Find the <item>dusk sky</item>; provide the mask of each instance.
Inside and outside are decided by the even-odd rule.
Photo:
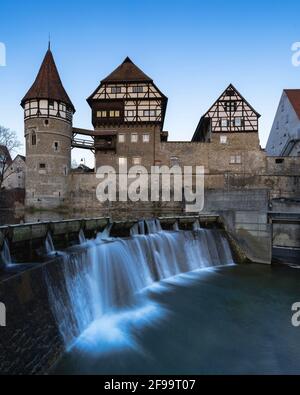
[[[265,146],[283,88],[300,88],[300,68],[292,65],[292,44],[300,41],[300,2],[288,0],[282,1],[254,0],[250,2],[213,0],[208,2],[193,0],[114,0],[57,1],[45,2],[29,0],[25,1],[13,1],[1,0],[0,11],[0,42],[5,44],[7,52],[7,67],[0,67],[0,125],[16,130],[23,143],[23,111],[19,104],[22,98],[32,84],[47,49],[49,31],[51,35],[51,46],[64,86],[77,110],[74,119],[74,127],[91,128],[91,112],[86,100],[102,79],[114,69],[128,56],[147,74],[152,77],[159,88],[169,99],[164,129],[169,131],[170,140],[190,140],[200,118],[231,82],[262,116],[260,122],[260,132],[261,146]],[[78,161],[87,154],[75,152],[75,156]],[[94,165],[90,155],[86,164]]]

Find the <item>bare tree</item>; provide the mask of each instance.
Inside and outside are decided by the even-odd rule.
[[[1,189],[3,182],[6,178],[12,174],[11,172],[6,172],[9,163],[11,159],[11,156],[16,149],[20,148],[22,144],[18,139],[16,132],[2,126],[0,126],[0,189]]]

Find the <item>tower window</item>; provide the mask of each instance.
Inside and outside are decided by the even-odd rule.
[[[54,109],[54,100],[49,100],[48,103],[50,109]]]
[[[54,142],[54,149],[57,153],[58,150],[59,144],[58,142]]]
[[[149,143],[150,139],[150,137],[149,133],[145,133],[144,135],[143,133],[143,143]]]
[[[125,134],[120,134],[119,133],[118,138],[119,143],[125,143]]]
[[[39,166],[40,169],[46,169],[46,164],[44,163],[40,163]]]
[[[103,118],[107,117],[107,112],[105,111],[97,111],[97,117],[99,118]]]
[[[111,93],[116,94],[121,93],[121,87],[111,87]]]
[[[143,93],[143,86],[136,86],[132,88],[133,93]]]
[[[132,133],[131,136],[131,142],[133,143],[137,143],[138,141],[138,134],[136,133]]]
[[[32,134],[31,139],[32,146],[35,146],[37,141],[36,136],[36,134],[33,130]]]

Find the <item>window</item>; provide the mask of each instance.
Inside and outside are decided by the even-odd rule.
[[[284,163],[284,159],[276,159],[275,162],[276,164],[280,164]]]
[[[227,144],[227,136],[220,136],[220,143],[223,144]]]
[[[35,146],[37,141],[36,138],[36,134],[34,130],[32,133],[31,140],[32,146]]]
[[[234,101],[228,101],[227,103],[226,101],[224,107],[226,112],[233,112],[237,110],[237,103]]]
[[[125,134],[120,134],[119,133],[118,138],[119,143],[125,143]]]
[[[109,116],[112,117],[120,117],[120,111],[118,110],[110,110],[109,112]]]
[[[64,175],[67,176],[68,174],[68,170],[66,166],[64,168]]]
[[[134,157],[132,160],[133,165],[141,165],[141,157]]]
[[[111,93],[116,94],[121,93],[121,87],[112,87],[111,89]]]
[[[286,122],[288,125],[289,121],[289,115],[287,113],[286,118]]]
[[[156,110],[144,110],[144,116],[149,117],[155,117],[156,115]]]
[[[234,126],[237,127],[242,127],[243,123],[243,119],[240,117],[236,117],[234,120]]]
[[[127,110],[126,114],[127,114],[128,117],[134,117],[135,115],[135,111],[131,110]]]
[[[171,167],[175,166],[179,166],[180,162],[179,164],[179,158],[175,156],[172,156],[170,159],[170,161]]]
[[[143,134],[143,143],[149,143],[150,139],[150,135],[148,133],[144,133],[146,134]]]
[[[230,157],[230,164],[241,164],[242,162],[242,160],[241,155],[233,155],[231,156]]]
[[[127,163],[127,158],[125,157],[119,157],[119,166],[125,166]]]
[[[40,163],[39,166],[40,169],[46,169],[46,164],[44,163]]]
[[[58,150],[59,144],[58,142],[54,142],[54,149],[57,153]]]
[[[279,130],[279,121],[277,121],[276,125],[276,129]]]
[[[136,86],[132,88],[133,93],[143,93],[143,86]]]
[[[107,117],[107,111],[101,110],[102,111],[97,111],[97,117],[99,118],[103,118]]]
[[[49,109],[54,109],[54,100],[50,100],[48,101]]]
[[[221,127],[227,127],[228,125],[228,120],[226,119],[222,119],[221,122]]]
[[[132,133],[131,136],[131,142],[133,143],[137,143],[138,141],[138,134],[136,133]]]

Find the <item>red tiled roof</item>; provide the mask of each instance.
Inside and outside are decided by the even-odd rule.
[[[35,81],[27,93],[22,100],[21,105],[24,107],[26,101],[32,99],[48,99],[60,101],[70,106],[75,113],[75,109],[69,97],[64,88],[59,75],[52,53],[50,49],[49,49],[46,54],[43,61]]]
[[[293,107],[299,118],[300,120],[300,89],[286,89],[284,91]]]

